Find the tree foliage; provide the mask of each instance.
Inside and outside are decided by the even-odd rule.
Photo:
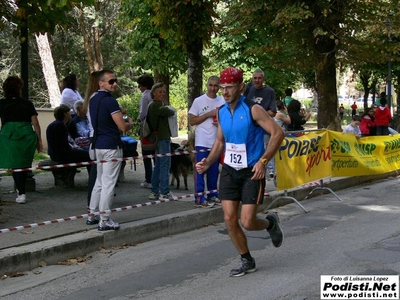
[[[75,73],[80,79],[80,86],[79,90],[83,96],[84,94],[88,77],[91,70],[91,66],[86,54],[85,45],[82,35],[82,28],[78,16],[79,9],[84,12],[84,29],[92,32],[92,28],[97,26],[99,39],[98,51],[104,59],[102,67],[114,70],[119,78],[119,88],[116,92],[116,96],[138,93],[135,82],[136,76],[135,68],[126,64],[129,55],[133,55],[126,46],[123,39],[124,33],[115,25],[115,20],[118,16],[120,2],[108,0],[90,1],[93,6],[83,6],[82,3],[89,3],[89,1],[77,2],[68,1],[64,11],[57,17],[64,22],[64,13],[66,22],[57,24],[49,37],[58,78],[63,79],[68,73]],[[0,76],[4,79],[7,75],[20,73],[20,44],[18,39],[12,37],[12,31],[18,32],[18,25],[8,22],[0,33],[0,45],[3,55],[0,61],[2,65]],[[29,52],[29,68],[30,98],[37,107],[49,107],[49,99],[41,67],[41,63],[35,43],[30,43]],[[95,44],[91,42],[89,48],[94,53]],[[72,7],[72,3],[77,5]]]
[[[126,47],[132,51],[132,55],[130,55],[127,61],[131,66],[136,66],[142,72],[150,70],[156,73],[163,74],[167,76],[171,75],[173,77],[184,71],[187,66],[183,47],[171,39],[165,38],[161,35],[160,29],[155,26],[152,20],[155,15],[155,9],[149,1],[133,0],[121,0],[121,13],[119,17],[119,24],[122,29],[127,31],[125,38]]]
[[[175,41],[175,47],[183,47],[187,49],[188,45],[197,41],[200,40],[207,46],[210,42],[212,33],[216,32],[216,27],[213,18],[217,18],[215,7],[218,1],[214,0],[145,0],[145,2],[153,4],[154,14],[151,21],[160,31],[161,36],[165,39],[171,39]]]
[[[135,77],[145,71],[173,82],[188,70],[196,68],[196,77],[189,73],[187,86],[196,88],[181,93],[187,96],[189,101],[202,92],[204,79],[198,70],[217,75],[222,68],[232,65],[242,68],[248,80],[255,67],[265,70],[268,85],[276,89],[279,96],[287,86],[295,87],[305,82],[308,87],[316,87],[319,95],[319,127],[338,126],[336,118],[337,98],[336,71],[352,67],[362,81],[365,90],[374,91],[374,81],[378,85],[384,81],[387,73],[387,60],[393,61],[393,73],[396,77],[395,84],[400,85],[399,50],[399,0],[344,1],[340,0],[297,1],[261,0],[204,1],[196,0],[121,0],[121,7],[119,1],[103,0],[87,0],[79,2],[60,0],[16,1],[0,0],[0,10],[4,16],[2,36],[12,30],[19,33],[22,20],[27,20],[32,33],[44,30],[54,34],[50,35],[57,73],[61,78],[71,72],[78,74],[84,88],[87,74],[93,69],[103,67],[116,70],[121,83],[120,94],[134,93]],[[2,72],[15,68],[19,61],[14,57],[19,46],[9,37],[0,41],[2,49]],[[29,77],[41,84],[39,60],[32,46],[30,60],[32,73]],[[392,42],[388,43],[388,32],[383,22],[387,17],[392,12]],[[42,84],[34,88],[35,93],[45,93]],[[179,93],[171,90],[172,99],[179,98]],[[191,68],[189,62],[200,62]],[[93,5],[88,8],[80,3]],[[87,40],[81,37],[87,32]],[[114,26],[117,19],[119,27]]]
[[[360,1],[320,0],[316,1],[308,0],[299,2],[294,0],[285,1],[273,0],[269,1],[257,0],[250,1],[230,1],[226,19],[228,29],[227,34],[234,36],[239,40],[248,40],[248,43],[243,42],[240,50],[244,56],[249,56],[260,65],[268,66],[286,73],[292,69],[294,74],[300,72],[304,74],[316,73],[316,87],[319,96],[318,101],[319,106],[318,123],[319,127],[339,128],[339,123],[335,113],[337,108],[336,83],[336,69],[340,62],[349,65],[355,64],[360,61],[374,61],[382,64],[382,60],[374,58],[378,53],[384,52],[380,43],[375,41],[372,46],[368,42],[373,26],[375,26],[375,35],[380,36],[376,32],[382,31],[382,19],[393,6],[389,6],[386,1]]]
[[[18,0],[14,1],[10,0],[0,0],[0,7],[3,14],[4,18],[18,26],[17,30],[15,32],[15,36],[19,35],[19,28],[25,24],[21,20],[27,20],[28,27],[31,33],[53,33],[56,26],[66,26],[69,21],[68,15],[65,13],[70,10],[75,6],[79,4],[85,5],[89,5],[93,4],[93,0],[82,0],[78,1],[60,0]]]
[[[203,55],[202,54],[203,46],[210,43],[211,35],[215,30],[213,19],[216,15],[214,10],[217,0],[200,1],[196,0],[178,1],[166,0],[156,1],[152,0],[138,1],[122,0],[121,24],[131,30],[128,40],[133,49],[137,50],[137,56],[133,59],[146,68],[153,69],[157,79],[162,79],[169,86],[171,76],[175,77],[188,69],[188,105],[190,106],[195,97],[199,96],[202,88]]]

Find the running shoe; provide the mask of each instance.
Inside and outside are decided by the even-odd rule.
[[[113,221],[110,219],[106,220],[101,220],[98,225],[98,229],[99,231],[114,230],[118,230],[120,227],[119,223],[117,223]]]
[[[270,235],[272,242],[275,247],[280,247],[282,244],[284,237],[284,235],[280,227],[280,221],[278,215],[275,213],[271,213],[267,215],[266,219],[273,224],[272,228],[269,230],[267,230]]]
[[[161,194],[158,199],[161,200],[173,200],[173,195],[170,193],[166,193],[168,194]]]
[[[145,180],[144,182],[140,183],[140,187],[145,188],[151,188],[151,183],[147,183]]]
[[[215,205],[220,205],[222,204],[220,199],[218,197],[214,196],[212,197],[211,197],[207,199],[208,203],[212,204],[213,203]]]
[[[158,199],[159,198],[159,194],[153,192],[152,191],[148,197],[149,199],[154,200]]]
[[[86,223],[88,225],[93,225],[98,224],[100,220],[100,216],[98,215],[89,215],[87,220]]]
[[[214,207],[214,203],[210,203],[206,201],[200,203],[199,202],[195,202],[195,205],[194,206],[198,208],[210,208]]]
[[[24,194],[20,194],[22,195],[17,195],[16,202],[16,203],[21,204],[25,204],[26,202],[26,195]]]
[[[254,258],[251,259],[253,260],[249,260],[241,257],[241,261],[242,265],[237,269],[232,269],[230,272],[230,276],[233,277],[238,277],[243,276],[247,273],[252,273],[256,271],[256,266]]]

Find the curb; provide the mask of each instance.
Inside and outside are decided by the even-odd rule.
[[[59,237],[49,240],[6,249],[0,251],[0,274],[25,271],[34,269],[42,265],[49,265],[72,258],[83,256],[96,251],[101,247],[105,248],[124,244],[133,245],[156,239],[197,229],[217,223],[223,223],[223,215],[222,206],[206,209],[196,209],[122,224],[121,229],[114,231],[100,232],[95,228],[82,232]],[[397,176],[396,171],[384,174],[367,176],[337,178],[325,185],[334,191],[375,181]],[[299,201],[303,200],[315,187],[301,187],[287,191],[287,196],[295,198]],[[264,211],[275,199],[284,195],[283,191],[270,193],[270,195],[259,208],[259,212]],[[293,203],[292,200],[281,198],[270,209]],[[309,198],[329,193],[323,190],[313,194]]]
[[[197,229],[216,223],[223,223],[223,213],[221,207],[206,209],[196,209],[138,221],[124,223],[118,231],[112,231],[100,232],[96,228],[75,234],[59,237],[49,240],[6,249],[0,251],[0,274],[16,272],[21,272],[34,269],[42,265],[51,265],[68,259],[86,255],[97,250],[101,247],[105,248],[125,244],[132,245],[156,239]]]

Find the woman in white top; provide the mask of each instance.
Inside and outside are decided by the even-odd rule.
[[[79,86],[79,82],[77,76],[74,74],[68,74],[63,80],[63,88],[61,96],[61,104],[64,104],[68,106],[71,110],[71,114],[74,114],[74,105],[76,101],[81,100],[83,99],[78,90]]]
[[[290,124],[291,122],[290,116],[288,114],[286,106],[285,106],[281,100],[277,100],[277,112],[274,118],[275,122],[286,132],[287,130],[287,124]]]
[[[287,125],[291,123],[291,120],[289,115],[288,114],[287,109],[283,102],[284,101],[278,100],[276,101],[277,107],[277,112],[274,118],[275,121],[282,129],[285,133],[287,130]],[[274,156],[268,163],[268,167],[267,167],[269,174],[270,178],[274,178],[276,173],[276,169],[275,158]],[[276,183],[275,181],[275,185],[276,187]]]

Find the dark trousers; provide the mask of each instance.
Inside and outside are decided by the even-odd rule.
[[[389,135],[390,133],[388,127],[389,126],[376,126],[376,135],[380,136],[383,135]]]
[[[27,172],[13,172],[12,174],[16,187],[18,191],[19,195],[24,194],[26,194],[26,188]]]
[[[204,177],[207,176],[207,190],[209,191],[213,190],[217,190],[217,186],[219,173],[219,159],[210,166],[206,173],[200,174],[195,171],[194,173],[195,193],[201,193],[205,191],[205,181]],[[208,147],[196,146],[195,148],[197,152],[196,155],[196,163],[201,161],[203,158],[207,158],[210,152],[205,152],[200,150],[206,150]],[[204,202],[206,198],[210,198],[216,196],[218,196],[218,192],[213,192],[205,196],[204,195],[196,196],[196,202],[200,203]]]
[[[89,156],[89,152],[81,149],[70,149],[68,153],[68,162],[86,162],[91,160]]]
[[[147,183],[151,183],[151,182],[153,167],[152,159],[150,158],[145,158],[143,159],[145,171],[145,179]],[[142,154],[143,156],[148,155],[153,155],[155,154],[155,150],[142,150]]]
[[[77,149],[71,149],[68,151],[68,155],[67,159],[63,160],[63,162],[69,163],[86,162],[91,161],[89,154],[87,150]],[[86,167],[89,175],[88,186],[88,192],[87,199],[88,205],[89,207],[92,190],[94,186],[97,176],[97,165],[89,165]]]

